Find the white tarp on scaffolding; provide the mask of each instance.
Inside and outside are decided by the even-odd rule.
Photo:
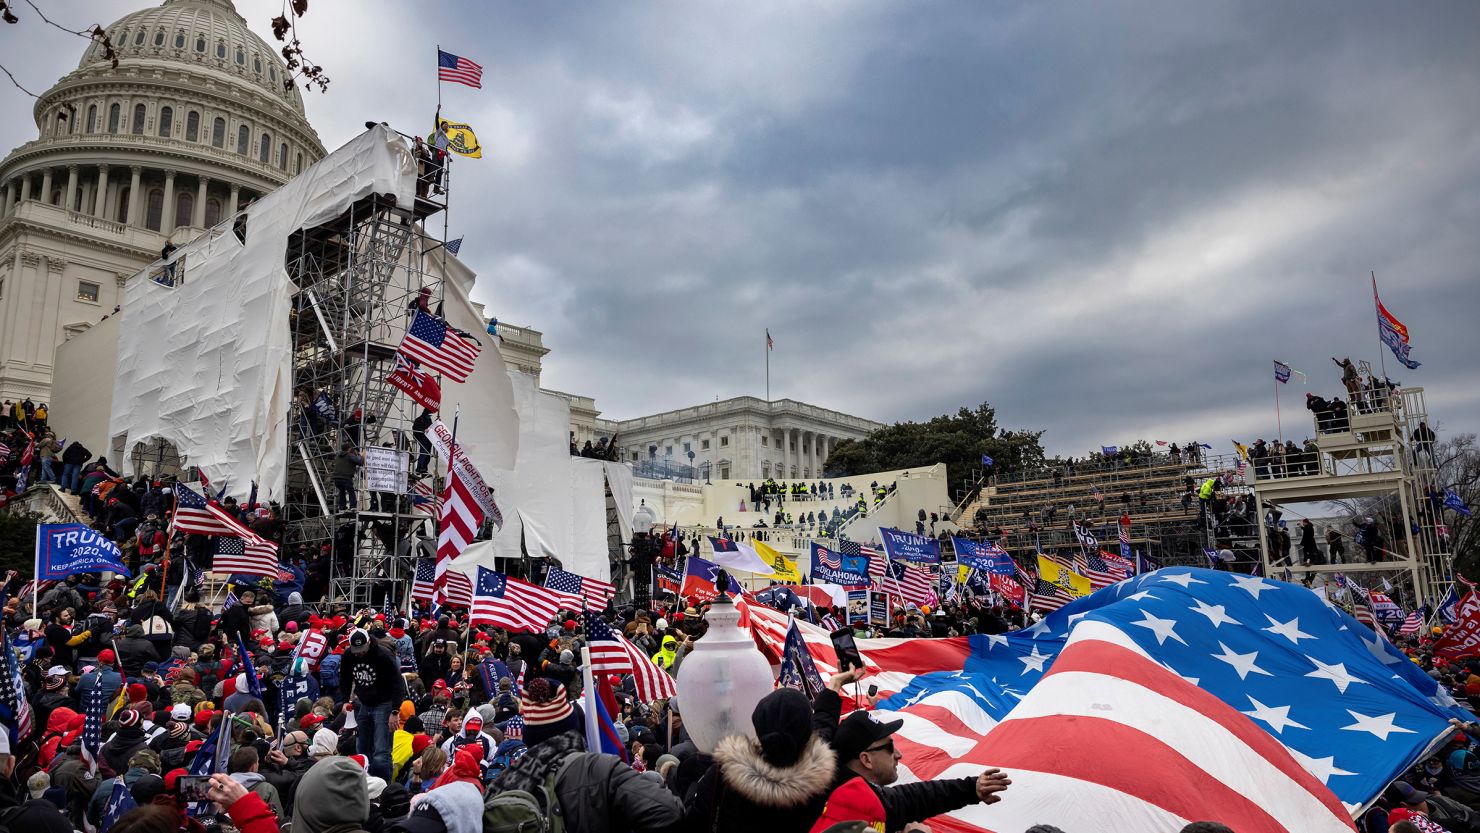
[[[126,473],[130,473],[132,446],[161,437],[175,444],[189,464],[198,465],[213,480],[245,493],[250,481],[258,481],[262,496],[283,499],[287,457],[287,425],[291,400],[289,312],[294,288],[284,269],[288,238],[295,230],[328,222],[361,198],[376,193],[394,195],[401,206],[413,204],[415,165],[405,139],[381,125],[362,134],[245,210],[247,218],[245,245],[234,234],[229,220],[181,248],[187,270],[180,286],[168,287],[137,275],[125,290],[109,433]]]
[[[477,453],[469,452],[493,487],[506,523],[489,544],[472,544],[453,565],[473,575],[478,565],[495,568],[494,558],[521,558],[521,539],[530,556],[557,558],[566,570],[605,581],[611,579],[606,540],[606,503],[603,468],[599,461],[585,460],[569,455],[569,402],[563,397],[540,390],[532,376],[512,370],[506,375],[511,383],[518,415],[517,459],[512,469],[484,469]],[[460,422],[459,445],[463,436]]]

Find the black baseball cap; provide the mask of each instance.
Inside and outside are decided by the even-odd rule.
[[[843,761],[850,760],[880,741],[894,734],[903,724],[904,720],[882,721],[871,711],[854,711],[840,722],[832,742],[833,747]]]
[[[446,833],[447,827],[439,811],[428,803],[421,803],[409,815],[395,823],[388,829],[402,833]]]

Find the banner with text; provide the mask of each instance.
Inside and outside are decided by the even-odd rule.
[[[829,549],[818,543],[814,542],[811,547],[811,568],[810,573],[813,580],[848,586],[868,586],[870,582],[867,572],[867,556],[849,556]]]
[[[453,437],[453,431],[441,420],[437,420],[428,428],[427,435],[442,461],[457,472],[459,476],[468,486],[475,500],[488,518],[493,519],[497,518],[496,525],[502,528],[502,515],[495,502],[491,490],[464,451],[459,447],[454,459],[449,463]]]
[[[952,541],[959,562],[963,565],[998,575],[1013,576],[1016,572],[1015,565],[1008,553],[991,542],[977,542],[953,536]]]
[[[123,555],[119,547],[104,535],[80,523],[40,524],[36,526],[36,577],[41,580],[62,579],[72,575],[89,572],[112,571],[129,577],[131,573],[124,563]]]
[[[923,564],[936,564],[940,562],[940,554],[939,543],[933,538],[906,532],[892,528],[880,527],[879,532],[887,557],[892,560]]]
[[[1443,635],[1434,643],[1433,650],[1434,655],[1451,660],[1455,660],[1480,654],[1480,595],[1473,591],[1468,593],[1460,603],[1456,613],[1457,621],[1446,629]]]

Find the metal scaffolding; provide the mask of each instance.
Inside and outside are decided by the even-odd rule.
[[[1395,389],[1390,396],[1370,392],[1350,398],[1346,416],[1338,421],[1328,418],[1313,426],[1318,454],[1298,468],[1271,462],[1256,466],[1255,491],[1261,518],[1267,509],[1312,504],[1336,507],[1338,516],[1372,517],[1382,536],[1382,546],[1361,545],[1354,539],[1354,526],[1343,532],[1350,544],[1345,564],[1289,564],[1270,548],[1270,530],[1260,537],[1262,559],[1270,576],[1286,569],[1309,580],[1315,575],[1339,572],[1371,589],[1384,589],[1395,578],[1411,587],[1411,607],[1437,603],[1453,584],[1452,560],[1443,531],[1442,498],[1431,443],[1424,442],[1420,426],[1427,426],[1429,419],[1422,387]]]
[[[412,425],[423,409],[386,380],[395,368],[397,349],[426,280],[424,252],[443,243],[425,238],[419,223],[444,206],[421,199],[407,208],[377,194],[360,201],[335,220],[294,234],[289,240],[286,268],[297,288],[291,313],[293,403],[285,510],[288,551],[310,560],[330,548],[329,598],[358,606],[377,604],[388,595],[401,603],[424,538],[435,538],[435,520],[414,505],[411,486],[418,449]],[[348,485],[334,482],[335,458],[348,447],[356,448],[364,462]],[[434,468],[422,482],[437,486]]]

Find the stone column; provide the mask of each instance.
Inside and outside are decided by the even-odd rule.
[[[167,236],[174,230],[176,218],[175,213],[174,184],[176,175],[174,171],[167,171],[163,199],[163,207],[161,227],[161,233]]]
[[[74,210],[78,185],[78,180],[79,170],[77,165],[68,165],[68,180],[64,196],[64,207],[69,211]]]
[[[52,169],[48,168],[43,171],[40,201],[44,204],[51,204],[52,180],[53,176]]]
[[[782,428],[780,432],[780,438],[778,442],[781,454],[780,458],[782,469],[782,473],[776,477],[779,480],[789,476],[790,468],[790,448],[789,441],[790,433],[789,429]]]
[[[99,170],[93,210],[94,216],[101,218],[105,216],[107,201],[109,165],[99,165]]]
[[[31,197],[31,174],[28,172],[21,175],[20,202],[28,201]]]
[[[230,188],[228,204],[222,213],[222,219],[234,216],[238,209],[240,188],[237,184],[232,184]]]
[[[9,216],[16,202],[16,185],[13,179],[5,183],[5,189],[3,205],[3,211],[0,211],[0,216]]]
[[[141,224],[141,205],[146,201],[141,191],[141,182],[142,166],[130,166],[131,176],[128,201],[127,226],[136,227]]]
[[[205,210],[209,184],[210,180],[204,177],[199,178],[197,197],[194,208],[194,217],[192,221],[192,225],[197,228],[204,228],[205,224]]]

